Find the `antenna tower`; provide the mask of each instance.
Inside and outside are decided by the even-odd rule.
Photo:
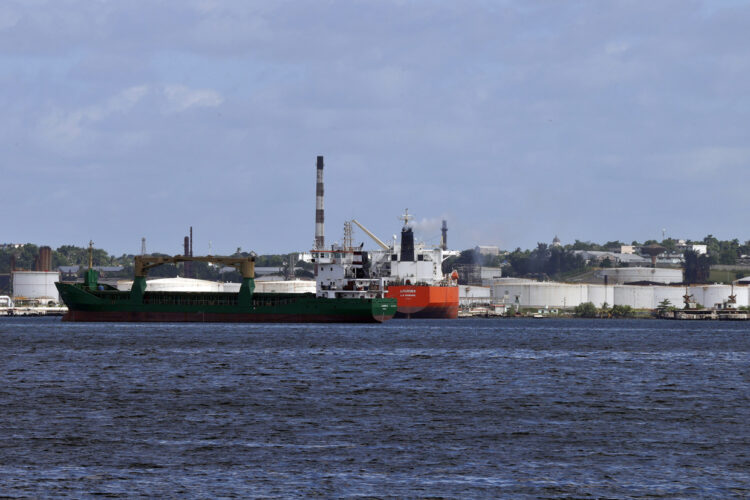
[[[404,214],[398,219],[403,221],[405,227],[409,225],[409,223],[414,217],[414,216],[408,213],[408,208],[406,208]]]
[[[353,246],[353,236],[352,225],[351,221],[344,221],[344,231],[343,246],[345,250],[350,250]]]

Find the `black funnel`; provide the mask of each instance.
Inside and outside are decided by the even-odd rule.
[[[414,237],[412,229],[408,227],[403,227],[401,235],[401,252],[400,261],[415,261],[414,250]]]

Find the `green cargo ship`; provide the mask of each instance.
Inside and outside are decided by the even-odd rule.
[[[122,291],[108,285],[98,283],[98,273],[92,268],[90,260],[83,283],[55,283],[61,297],[69,310],[62,321],[99,322],[285,322],[293,323],[310,322],[343,322],[347,323],[382,322],[392,318],[397,308],[396,300],[365,294],[357,298],[323,298],[311,293],[298,294],[290,293],[254,293],[254,257],[239,258],[225,257],[190,257],[186,256],[160,257],[135,256],[135,278],[130,291]],[[146,292],[146,276],[148,269],[162,264],[183,262],[198,261],[219,263],[236,267],[243,277],[239,293],[215,292]]]

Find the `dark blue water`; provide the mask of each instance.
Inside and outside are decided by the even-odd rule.
[[[750,323],[588,320],[520,320],[392,321],[382,325],[221,325],[63,324],[58,320],[0,318],[0,494],[11,497],[289,497],[531,497],[750,497]]]

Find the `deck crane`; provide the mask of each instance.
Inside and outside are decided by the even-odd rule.
[[[365,232],[374,242],[384,250],[388,251],[391,248],[371,232],[355,219],[353,219],[352,222]]]

